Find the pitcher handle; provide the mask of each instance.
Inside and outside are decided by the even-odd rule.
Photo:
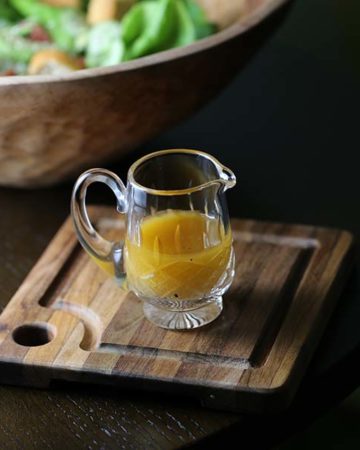
[[[122,213],[127,213],[126,187],[120,178],[114,173],[108,170],[100,168],[95,168],[82,173],[77,180],[73,189],[71,201],[71,213],[74,225],[79,241],[86,251],[100,263],[113,263],[115,276],[118,281],[123,281],[125,274],[123,268],[123,243],[109,241],[103,238],[94,228],[89,218],[86,206],[86,196],[88,187],[93,183],[98,182],[106,184],[112,190],[115,195],[117,204],[117,212]]]

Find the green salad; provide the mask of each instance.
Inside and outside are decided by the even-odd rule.
[[[215,26],[208,21],[203,11],[194,0],[0,0],[0,75],[40,74],[62,74],[81,69],[110,66],[157,52],[190,44],[215,32]]]

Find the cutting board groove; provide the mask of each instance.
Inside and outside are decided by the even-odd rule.
[[[230,291],[224,297],[224,312],[215,322],[202,328],[189,331],[171,331],[158,328],[144,318],[141,301],[132,294],[122,290],[98,268],[77,243],[69,218],[59,231],[0,316],[0,378],[1,382],[47,387],[55,380],[101,383],[167,392],[177,392],[197,396],[206,406],[239,411],[263,412],[285,408],[293,397],[324,329],[351,266],[352,236],[347,232],[316,227],[240,220],[232,220],[236,261],[236,276]],[[110,208],[92,207],[92,217],[101,233],[112,239],[121,239],[124,229],[120,218]]]

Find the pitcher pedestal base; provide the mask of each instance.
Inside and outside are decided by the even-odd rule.
[[[164,328],[174,330],[184,330],[197,328],[205,325],[216,319],[222,311],[223,307],[222,297],[217,297],[211,302],[197,309],[181,311],[171,311],[160,308],[148,303],[145,303],[143,308],[146,318],[158,326]]]

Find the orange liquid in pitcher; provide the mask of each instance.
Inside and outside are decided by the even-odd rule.
[[[199,299],[208,297],[226,270],[230,259],[232,239],[230,230],[226,234],[223,225],[218,219],[209,218],[205,215],[195,211],[183,211],[169,210],[145,218],[140,225],[140,240],[136,243],[126,239],[125,260],[128,284],[143,296],[151,298],[176,298],[183,300]]]

